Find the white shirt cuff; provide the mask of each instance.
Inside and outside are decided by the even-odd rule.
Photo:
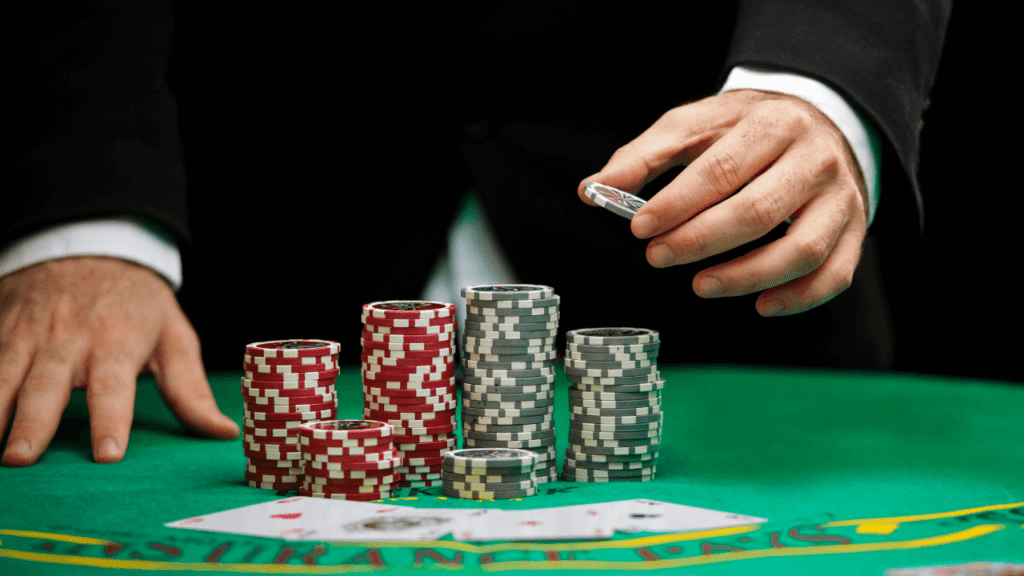
[[[118,258],[134,262],[151,269],[165,278],[176,292],[182,285],[182,271],[180,254],[175,239],[161,229],[142,219],[130,216],[82,220],[78,222],[55,225],[21,238],[0,249],[0,277],[44,261],[75,256],[104,256]]]
[[[799,97],[809,102],[831,119],[845,136],[851,147],[863,173],[868,199],[868,225],[872,224],[876,211],[880,193],[879,170],[881,152],[879,135],[873,126],[852,109],[842,96],[823,83],[794,73],[773,71],[766,67],[738,66],[732,69],[719,93],[737,89],[756,89],[787,94]]]

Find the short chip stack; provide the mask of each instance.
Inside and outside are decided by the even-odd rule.
[[[396,487],[427,487],[440,485],[442,454],[456,448],[456,424],[455,365],[456,333],[455,306],[449,303],[424,301],[383,301],[364,305],[362,313],[362,376],[364,400],[364,418],[386,422],[394,427],[392,439],[401,461],[395,470],[401,477],[395,483]]]
[[[464,449],[445,453],[442,466],[442,492],[451,497],[480,500],[520,498],[535,495],[538,481],[536,473],[538,466],[538,455],[535,451],[514,449]]]
[[[244,404],[243,442],[247,463],[245,475],[250,486],[263,489],[286,490],[298,488],[302,482],[303,468],[302,456],[298,441],[299,428],[303,423],[336,418],[337,404],[334,383],[339,373],[338,362],[340,343],[324,340],[281,340],[248,344],[243,365],[242,391]]]
[[[464,329],[462,403],[463,448],[526,449],[537,453],[537,482],[557,481],[554,418],[554,370],[560,299],[548,285],[514,285],[487,285],[464,287],[461,293],[466,299],[466,323]]]
[[[564,366],[567,379],[574,383],[569,390],[570,421],[569,442],[561,478],[568,481],[591,482],[646,481],[654,479],[662,427],[661,394],[665,381],[659,378],[656,361],[660,345],[660,335],[654,330],[632,328],[594,328],[567,332],[567,349]]]
[[[376,421],[354,420],[338,420],[307,423],[299,427],[299,443],[305,464],[303,480],[299,489],[299,496],[365,501],[388,498],[399,479],[399,475],[395,471],[401,461],[393,445],[393,427],[389,424]]]

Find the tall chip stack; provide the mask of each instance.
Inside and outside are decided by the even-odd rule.
[[[567,332],[567,348],[564,364],[567,379],[573,383],[569,390],[570,421],[569,446],[566,450],[562,478],[567,481],[596,482],[648,481],[654,479],[662,428],[661,394],[665,381],[659,377],[656,361],[660,345],[660,337],[656,331],[637,328],[596,328],[575,330]]]
[[[241,387],[244,408],[243,437],[244,454],[247,458],[245,476],[249,485],[258,488],[276,490],[289,490],[301,487],[304,469],[298,438],[300,426],[308,422],[335,418],[337,410],[335,379],[339,373],[338,361],[340,346],[337,342],[322,340],[280,340],[247,344],[243,365],[244,373]]]
[[[364,400],[363,418],[389,423],[393,426],[393,442],[401,461],[394,471],[402,477],[395,482],[394,487],[431,487],[441,485],[441,467],[443,454],[456,448],[456,420],[455,367],[456,333],[455,307],[452,303],[421,301],[383,301],[364,305],[362,312],[362,385]]]
[[[487,285],[464,287],[461,293],[466,299],[466,317],[462,363],[462,419],[464,448],[499,449],[526,449],[537,453],[537,482],[542,483],[557,480],[554,419],[554,365],[556,357],[555,343],[558,327],[560,298],[549,285]]]
[[[399,479],[395,471],[401,460],[394,449],[393,440],[393,427],[389,424],[376,421],[354,420],[310,422],[299,427],[299,441],[305,464],[303,481],[299,489],[299,496],[362,501],[376,500],[389,497]]]

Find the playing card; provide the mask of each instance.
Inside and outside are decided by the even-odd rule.
[[[364,508],[341,511],[329,510],[318,517],[306,531],[285,538],[296,540],[344,541],[389,540],[434,540],[456,531],[463,518],[472,512],[468,509],[416,508],[383,504],[378,504],[372,509]]]
[[[268,537],[282,538],[303,533],[315,518],[321,515],[321,501],[310,498],[292,497],[248,506],[176,521],[165,524],[167,527]],[[345,504],[368,505],[368,503],[339,501]]]
[[[587,505],[571,506],[525,510],[485,510],[465,517],[459,530],[453,533],[454,539],[463,541],[528,540],[570,540],[610,538],[614,533],[614,516]]]
[[[616,520],[616,530],[623,532],[679,532],[762,524],[768,522],[767,518],[762,518],[702,508],[644,499],[635,499],[622,506],[614,506],[618,513]]]

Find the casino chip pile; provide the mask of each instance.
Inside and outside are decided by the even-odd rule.
[[[299,442],[305,466],[305,473],[298,492],[299,496],[366,501],[388,498],[399,479],[399,475],[395,471],[401,461],[393,447],[393,427],[389,424],[375,421],[339,420],[308,423],[299,426]]]
[[[442,490],[445,495],[458,498],[479,500],[520,498],[535,495],[538,482],[538,455],[535,451],[515,449],[464,449],[445,453],[442,465]]]
[[[598,328],[575,330],[567,332],[567,347],[564,368],[567,377],[573,384],[569,390],[570,421],[569,446],[566,450],[562,478],[567,481],[590,482],[650,481],[654,478],[662,427],[661,394],[665,381],[659,378],[656,361],[660,345],[659,334],[653,330],[633,328]]]
[[[464,329],[462,403],[463,448],[526,449],[537,453],[537,481],[542,483],[557,480],[554,419],[555,340],[557,336],[560,298],[551,287],[538,285],[484,285],[463,288],[461,293],[466,299],[466,323]]]
[[[456,422],[455,367],[456,331],[455,308],[451,303],[420,301],[385,301],[366,304],[362,311],[362,377],[364,400],[363,418],[385,422],[394,426],[392,439],[400,461],[394,471],[402,477],[394,482],[395,487],[428,487],[441,485],[442,454],[456,448]]]
[[[280,340],[248,344],[244,358],[242,388],[244,406],[243,445],[247,463],[245,475],[250,486],[263,489],[288,490],[299,488],[302,481],[303,469],[302,453],[299,446],[299,427],[308,422],[335,418],[337,409],[335,379],[339,375],[338,360],[340,343],[322,340]]]

